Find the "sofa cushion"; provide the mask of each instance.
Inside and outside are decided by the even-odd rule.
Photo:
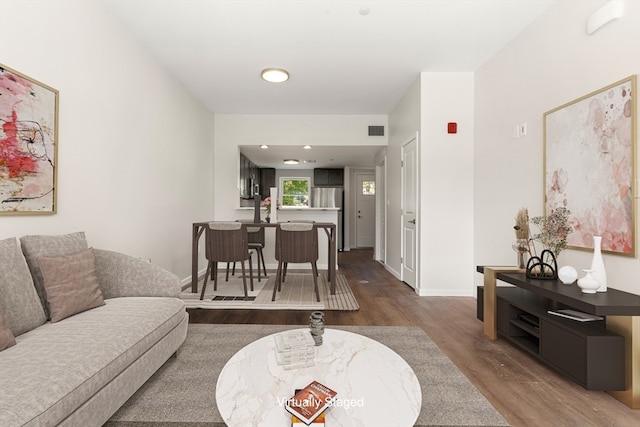
[[[0,240],[0,310],[4,315],[9,328],[14,336],[18,336],[39,326],[46,322],[45,312],[39,298],[26,262],[16,238]]]
[[[0,351],[4,350],[16,344],[16,341],[14,336],[10,329],[9,330],[8,324],[1,311],[0,312]]]
[[[0,352],[0,426],[43,425],[57,425],[73,412],[180,324],[186,316],[184,304],[180,299],[157,297],[128,297],[105,300],[105,305],[78,314],[56,323],[48,323],[16,338],[17,345],[6,351]]]
[[[45,313],[49,318],[49,314],[46,308],[46,294],[44,289],[42,275],[37,262],[37,257],[54,257],[74,254],[89,248],[83,231],[64,235],[31,235],[25,236],[20,239],[23,253],[32,275],[35,287],[41,300],[41,304],[45,309]]]
[[[43,284],[46,292],[47,306],[52,322],[56,322],[73,315],[105,304],[104,299],[99,286],[93,249],[89,248],[76,254],[57,257],[38,257],[37,261],[43,278]]]

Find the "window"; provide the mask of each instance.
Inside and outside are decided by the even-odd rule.
[[[284,207],[288,206],[293,207],[309,207],[309,200],[310,178],[296,177],[294,178],[281,178],[281,205]]]
[[[375,195],[375,181],[362,181],[362,195]]]

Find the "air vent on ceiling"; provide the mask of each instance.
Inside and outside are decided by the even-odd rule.
[[[384,136],[384,126],[369,126],[368,129],[368,136]]]

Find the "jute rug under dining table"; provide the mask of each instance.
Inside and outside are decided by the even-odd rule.
[[[215,391],[218,375],[227,361],[240,349],[257,339],[283,330],[304,327],[291,325],[226,325],[190,324],[187,338],[177,358],[171,358],[111,419],[105,427],[166,427],[225,426],[215,403]],[[367,336],[384,344],[400,355],[413,369],[420,383],[423,401],[416,426],[508,426],[507,422],[422,330],[416,327],[382,326],[328,326],[330,328],[341,329]]]

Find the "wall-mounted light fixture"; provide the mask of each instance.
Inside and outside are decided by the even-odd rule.
[[[591,35],[603,26],[613,20],[622,17],[624,9],[622,0],[611,0],[600,8],[589,17],[587,23],[587,33]]]

